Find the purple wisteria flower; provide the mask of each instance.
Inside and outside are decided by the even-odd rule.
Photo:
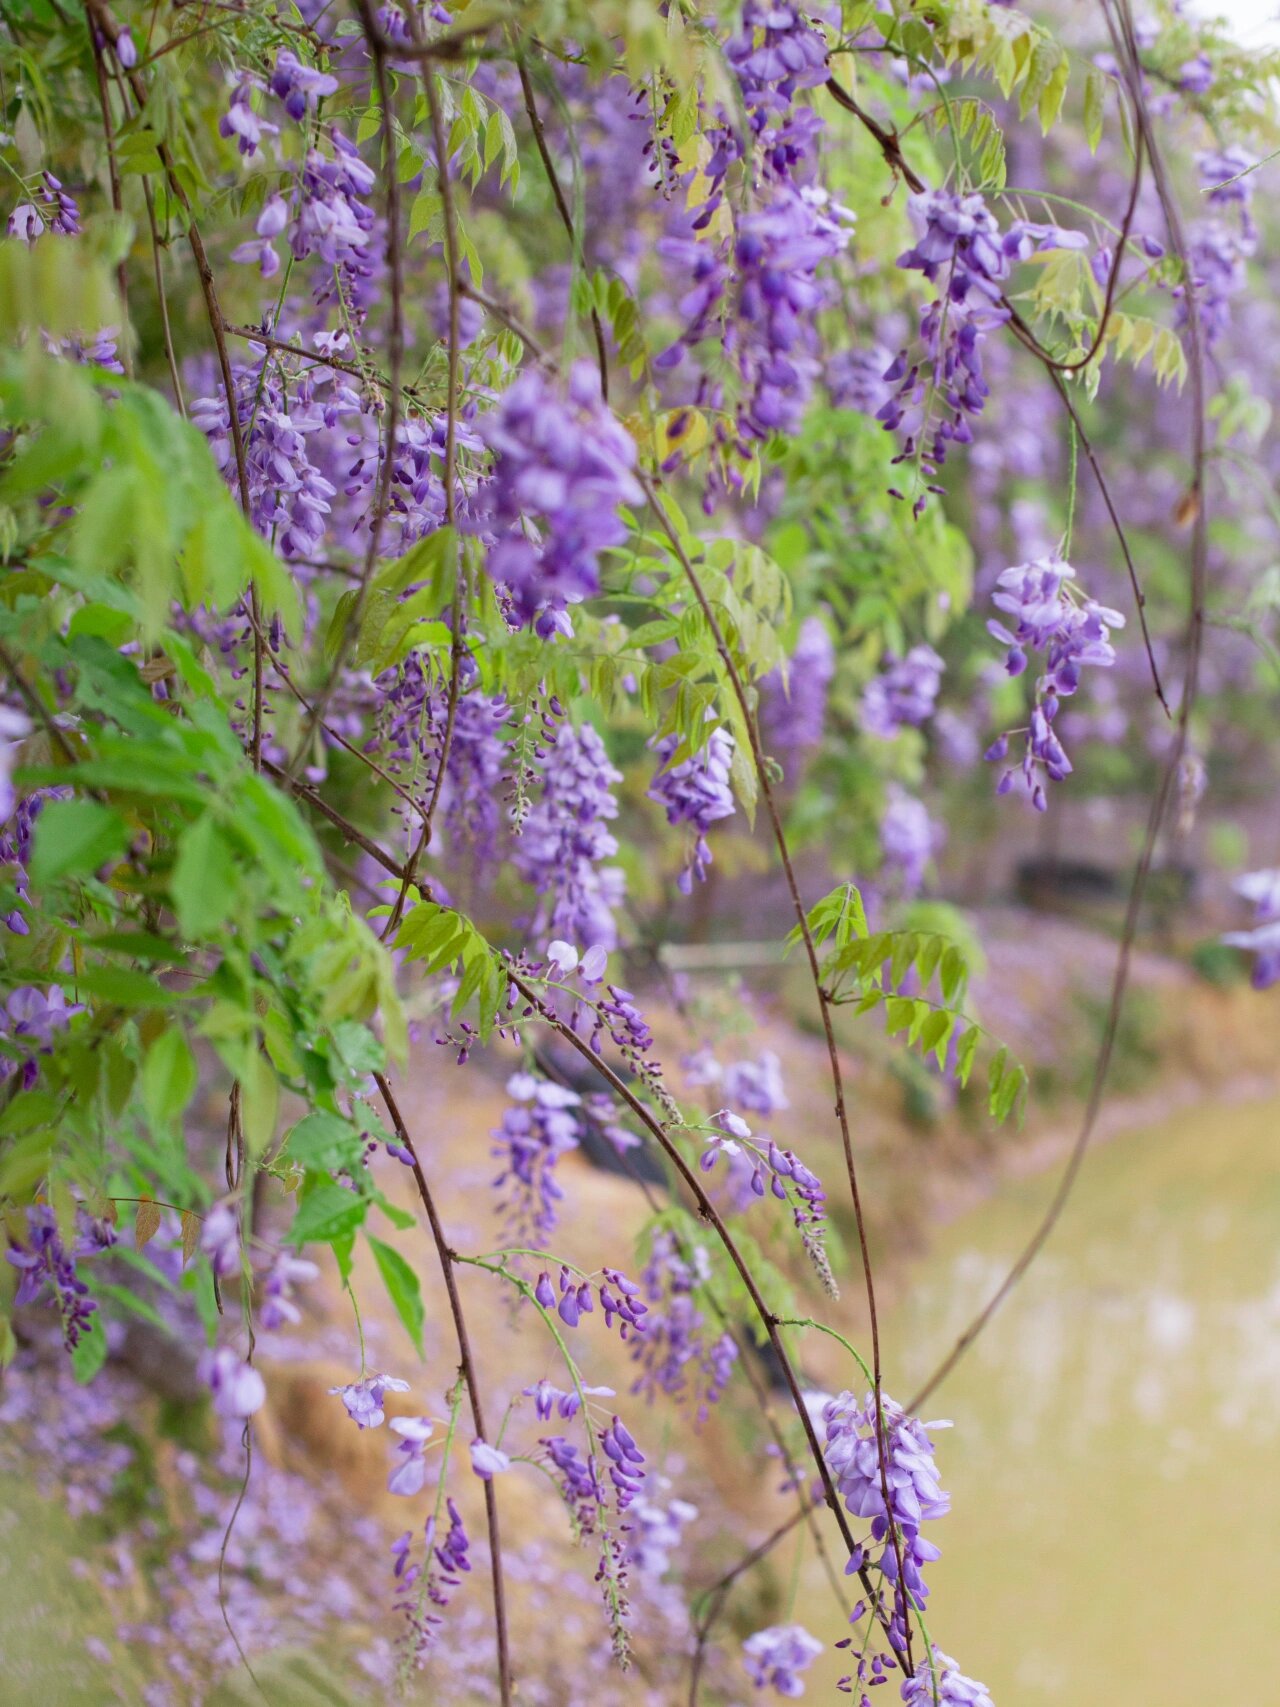
[[[1251,211],[1256,178],[1248,169],[1258,163],[1256,156],[1239,146],[1197,155],[1197,165],[1208,203],[1216,210],[1228,215],[1234,210],[1238,217],[1233,224],[1216,215],[1194,223],[1189,234],[1188,259],[1195,290],[1203,336],[1207,345],[1215,345],[1226,333],[1231,323],[1231,300],[1243,291],[1247,282],[1246,264],[1257,251],[1258,235]],[[1172,293],[1179,306],[1179,328],[1187,326],[1187,313],[1184,287],[1176,286]]]
[[[0,1009],[0,1084],[16,1073],[23,1089],[31,1088],[39,1074],[39,1057],[51,1052],[56,1034],[62,1030],[73,1016],[83,1011],[83,1004],[68,1004],[62,988],[56,987],[44,991],[35,986],[21,986],[11,992]]]
[[[898,258],[898,267],[919,271],[939,292],[922,311],[919,330],[921,354],[915,359],[904,348],[883,376],[897,390],[876,413],[886,429],[899,434],[902,444],[896,462],[918,458],[922,470],[931,480],[945,462],[950,444],[972,442],[971,420],[982,413],[989,390],[983,375],[982,345],[987,334],[1010,318],[1002,298],[1014,263],[1044,249],[1088,247],[1086,235],[1053,226],[1016,222],[1004,236],[982,196],[938,190],[914,194],[907,207],[916,231],[916,243]],[[918,515],[926,500],[922,492],[913,507]]]
[[[11,1225],[6,1258],[19,1275],[14,1301],[19,1306],[31,1303],[44,1296],[57,1308],[61,1319],[64,1343],[69,1351],[76,1346],[98,1307],[77,1272],[74,1252],[67,1249],[58,1228],[53,1209],[47,1204],[34,1204],[27,1207],[25,1236],[15,1235]]]
[[[1007,569],[999,576],[992,602],[1007,615],[1008,622],[988,621],[989,632],[1007,646],[1005,669],[1013,677],[1027,669],[1028,651],[1043,652],[1044,668],[1035,685],[1035,701],[1026,733],[1022,772],[1035,809],[1045,810],[1047,802],[1043,779],[1060,781],[1073,769],[1053,726],[1061,698],[1075,694],[1083,667],[1111,667],[1117,657],[1110,641],[1110,630],[1125,626],[1122,614],[1073,594],[1074,569],[1059,557],[1049,557]],[[1008,737],[1002,734],[987,752],[987,760],[998,761],[1008,756]],[[1013,782],[1012,770],[1004,771],[996,791],[1007,793]]]
[[[297,1324],[301,1319],[301,1313],[292,1296],[293,1285],[306,1284],[318,1278],[320,1271],[315,1263],[299,1258],[288,1252],[281,1252],[274,1260],[265,1278],[259,1318],[262,1327],[270,1331]]]
[[[509,1455],[498,1448],[478,1438],[470,1444],[470,1458],[472,1470],[477,1477],[486,1481],[490,1480],[496,1475],[505,1473],[510,1469],[511,1461]]]
[[[629,1514],[630,1533],[626,1550],[626,1562],[644,1576],[654,1579],[662,1578],[671,1567],[671,1556],[684,1545],[684,1528],[698,1517],[698,1509],[682,1499],[672,1499],[664,1507],[641,1497],[633,1500]]]
[[[649,798],[664,807],[669,825],[689,824],[695,836],[688,861],[677,878],[681,893],[690,894],[694,877],[703,882],[713,858],[706,837],[712,823],[732,815],[735,809],[730,777],[734,748],[733,738],[725,729],[717,727],[699,752],[674,765],[670,762],[681,742],[674,733],[651,742],[660,760],[659,770],[647,792]]]
[[[719,1079],[727,1101],[735,1107],[762,1117],[786,1110],[790,1106],[785,1090],[779,1057],[773,1051],[763,1050],[756,1058],[738,1060],[725,1067]]]
[[[914,897],[922,887],[928,865],[941,841],[941,827],[931,819],[923,803],[896,785],[891,785],[887,806],[880,820],[880,846],[886,878],[904,898]]]
[[[610,762],[599,734],[591,725],[562,723],[543,761],[543,790],[528,813],[513,853],[517,871],[541,898],[531,933],[536,939],[552,938],[614,950],[618,940],[613,910],[623,899],[626,883],[621,869],[602,864],[618,852],[618,843],[605,824],[618,815],[618,804],[610,788],[623,778]]]
[[[255,154],[263,135],[278,135],[278,127],[264,119],[254,110],[252,99],[254,91],[264,87],[260,80],[247,73],[241,73],[235,83],[228,108],[219,121],[219,133],[226,139],[235,138],[241,155],[249,157]]]
[[[311,460],[310,439],[340,414],[360,409],[359,398],[345,384],[336,387],[333,403],[320,407],[294,406],[276,363],[268,365],[266,352],[258,362],[232,365],[237,412],[243,440],[252,520],[264,537],[275,542],[285,558],[310,558],[319,552],[337,488]],[[197,398],[190,407],[191,421],[206,435],[217,464],[230,484],[238,481],[226,395],[221,387],[216,395]]]
[[[579,1145],[580,1126],[573,1111],[580,1103],[578,1093],[529,1073],[520,1071],[508,1080],[506,1090],[511,1102],[504,1112],[500,1126],[493,1131],[493,1156],[503,1165],[492,1183],[503,1195],[499,1204],[509,1231],[517,1241],[543,1245],[555,1227],[563,1192],[554,1175],[559,1158]]]
[[[228,1278],[240,1271],[241,1263],[241,1248],[239,1218],[233,1206],[225,1201],[213,1205],[205,1214],[201,1228],[200,1249],[208,1258],[215,1274],[220,1278]]]
[[[301,123],[309,109],[314,109],[319,100],[338,91],[339,84],[335,77],[303,64],[290,49],[281,49],[278,54],[275,67],[270,79],[270,89],[283,103],[291,118]]]
[[[1254,923],[1251,929],[1226,933],[1221,940],[1226,945],[1244,949],[1256,955],[1251,976],[1254,989],[1265,989],[1280,981],[1280,870],[1266,869],[1246,874],[1235,883],[1235,891],[1254,906]]]
[[[644,1335],[633,1344],[632,1356],[639,1370],[631,1390],[652,1402],[659,1392],[695,1409],[696,1420],[701,1423],[727,1387],[739,1353],[731,1334],[711,1332],[695,1298],[697,1288],[711,1276],[706,1253],[696,1246],[685,1256],[672,1233],[660,1230],[653,1238],[649,1261],[641,1276],[649,1306]]]
[[[442,1541],[436,1542],[436,1519],[434,1514],[426,1521],[422,1563],[412,1560],[412,1531],[407,1531],[392,1544],[395,1586],[394,1609],[404,1615],[407,1623],[407,1659],[415,1670],[425,1666],[443,1626],[443,1614],[460,1582],[460,1577],[470,1571],[469,1540],[458,1509],[451,1498],[444,1502],[450,1525]]]
[[[582,1401],[577,1390],[566,1391],[555,1386],[545,1378],[522,1390],[522,1395],[534,1398],[536,1415],[545,1422],[551,1419],[554,1410],[562,1419],[570,1420],[579,1413]],[[587,1397],[615,1397],[614,1390],[604,1386],[584,1386],[580,1391]]]
[[[955,1661],[935,1647],[932,1667],[927,1657],[918,1662],[914,1675],[904,1680],[901,1686],[901,1698],[906,1707],[947,1707],[995,1707],[992,1698],[985,1685],[962,1674]]]
[[[496,540],[488,553],[487,572],[509,593],[513,617],[521,624],[534,623],[539,634],[572,633],[566,607],[600,592],[600,553],[625,541],[628,531],[619,514],[620,506],[640,504],[644,494],[635,477],[636,449],[633,440],[601,400],[599,374],[593,365],[581,361],[572,368],[564,397],[539,368],[521,374],[482,423],[482,437],[494,455],[493,476],[487,488]]]
[[[877,1566],[894,1586],[893,1643],[900,1653],[905,1650],[909,1611],[907,1597],[922,1605],[928,1594],[922,1568],[940,1556],[938,1547],[921,1534],[922,1525],[945,1516],[951,1501],[939,1482],[928,1430],[949,1427],[947,1422],[920,1423],[882,1393],[883,1437],[878,1427],[875,1395],[868,1393],[860,1406],[851,1393],[843,1392],[825,1407],[826,1460],[838,1490],[852,1515],[871,1520],[871,1542],[878,1550]],[[887,1509],[882,1484],[880,1438],[884,1443],[884,1482],[888,1487],[889,1505]],[[855,1570],[862,1562],[861,1548],[849,1563]],[[905,1587],[897,1578],[900,1552]]]
[[[464,849],[478,874],[489,871],[497,859],[502,826],[502,785],[508,776],[512,753],[507,739],[510,711],[506,700],[470,686],[457,699],[441,797],[443,822],[459,853]],[[404,780],[414,808],[396,804],[411,833],[419,824],[433,795],[448,718],[448,682],[434,676],[417,651],[376,678],[375,732],[364,748],[378,750],[389,773]]]
[[[903,726],[920,726],[932,715],[940,688],[944,667],[943,660],[931,646],[922,644],[911,648],[904,658],[890,657],[883,670],[866,685],[861,706],[863,727],[871,734],[887,739],[894,737]]]
[[[805,1693],[805,1684],[799,1676],[823,1650],[823,1644],[797,1624],[770,1627],[752,1634],[743,1645],[744,1664],[752,1683],[758,1688],[771,1687],[779,1696],[797,1699]]]
[[[409,1390],[409,1382],[384,1374],[366,1374],[357,1382],[329,1389],[329,1394],[340,1396],[348,1413],[360,1429],[380,1426],[385,1420],[384,1400],[387,1392],[403,1392]]]
[[[426,1480],[426,1448],[434,1433],[434,1425],[425,1417],[398,1417],[391,1418],[389,1429],[401,1437],[396,1451],[397,1461],[388,1479],[388,1491],[399,1496],[412,1496],[420,1491]]]
[[[209,1386],[214,1409],[219,1415],[231,1419],[245,1419],[257,1412],[265,1402],[266,1390],[261,1374],[250,1364],[242,1360],[231,1348],[221,1347],[202,1354],[197,1367],[200,1377]]]
[[[726,348],[736,356],[744,387],[738,413],[739,434],[745,440],[766,440],[776,432],[795,433],[820,370],[813,318],[826,301],[827,292],[817,276],[819,267],[842,253],[850,241],[853,216],[819,187],[779,185],[768,204],[741,218],[735,250],[738,279],[737,320],[726,340]]]
[[[835,648],[825,623],[817,615],[805,618],[788,665],[785,682],[781,670],[772,671],[762,682],[762,713],[770,744],[780,755],[802,754],[820,745],[824,730],[828,691],[835,672]]]

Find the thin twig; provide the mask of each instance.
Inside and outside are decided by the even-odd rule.
[[[166,289],[163,276],[161,245],[155,216],[154,201],[148,177],[144,174],[141,181],[151,235],[154,274],[162,328],[163,342],[177,409],[184,420],[187,419],[187,409],[172,336]]]
[[[123,214],[122,192],[110,106],[108,82],[103,59],[102,37],[88,20],[107,154],[112,206],[118,217]],[[122,256],[116,268],[123,319],[119,349],[128,378],[134,376],[130,332],[127,268],[126,258]]]
[[[39,696],[22,675],[17,662],[4,644],[0,642],[0,665],[11,678],[21,697],[44,727],[50,738],[72,766],[78,763],[78,757],[68,737]]]
[[[473,1422],[478,1438],[487,1439],[478,1380],[456,1278],[456,1257],[445,1236],[443,1226],[415,1146],[386,1076],[379,1072],[373,1075],[397,1133],[398,1140],[411,1157],[411,1165],[439,1259],[458,1345],[461,1371],[466,1385]],[[490,1550],[501,1707],[511,1707],[512,1686],[500,1528],[494,1479],[488,1478],[483,1482]]]
[[[823,1486],[825,1502],[833,1514],[850,1555],[857,1545],[803,1396],[796,1371],[781,1335],[779,1317],[767,1304],[752,1273],[722,1216],[661,1122],[604,1059],[594,1051],[588,1039],[578,1034],[543,1002],[523,976],[508,963],[504,973],[532,1010],[584,1059],[651,1134],[691,1194],[700,1217],[712,1227],[739,1276],[782,1371]],[[864,1564],[858,1573],[869,1595],[873,1592],[869,1572]]]
[[[917,1410],[956,1366],[1030,1267],[1058,1223],[1079,1174],[1096,1125],[1116,1041],[1139,918],[1161,828],[1187,746],[1191,716],[1197,698],[1207,576],[1207,508],[1205,492],[1206,428],[1203,337],[1197,286],[1189,261],[1182,223],[1143,92],[1141,65],[1128,0],[1116,0],[1115,18],[1106,0],[1101,2],[1124,73],[1153,172],[1173,252],[1183,266],[1189,352],[1188,364],[1193,398],[1191,499],[1194,505],[1188,612],[1185,638],[1187,658],[1182,697],[1170,750],[1153,800],[1131,888],[1103,1034],[1080,1129],[1054,1195],[1037,1228],[999,1286],[910,1404]]]
[[[544,127],[536,106],[535,95],[524,54],[517,51],[516,64],[521,86],[525,110],[558,213],[568,235],[578,264],[582,265],[582,243],[560,181],[547,141]],[[589,313],[595,342],[602,397],[607,403],[609,395],[609,378],[607,348],[604,331],[597,308],[593,303]]]
[[[340,678],[350,647],[358,633],[390,508],[401,411],[401,374],[404,344],[403,266],[400,209],[400,189],[394,114],[386,55],[371,0],[354,0],[372,57],[380,110],[380,126],[386,185],[385,209],[386,237],[385,252],[389,283],[388,351],[389,381],[385,429],[385,445],[362,573],[325,680],[313,702],[313,709],[288,769],[295,776],[314,729],[319,725]]]
[[[749,741],[754,768],[781,863],[819,1007],[835,1101],[834,1105],[858,1236],[872,1346],[873,1388],[878,1421],[877,1446],[882,1494],[887,1511],[892,1509],[888,1486],[887,1433],[883,1418],[881,1354],[877,1305],[868,1238],[849,1123],[843,1072],[836,1040],[829,996],[823,983],[817,950],[800,890],[762,746],[753,707],[727,641],[698,574],[646,471],[640,470],[637,477],[703,613],[740,710]],[[899,1570],[898,1583],[905,1583],[898,1525],[890,1524],[890,1536]],[[906,1660],[912,1666],[910,1627],[908,1619]]]
[[[444,464],[444,526],[452,531],[450,547],[454,555],[454,582],[451,610],[450,672],[447,693],[445,725],[436,758],[435,774],[418,835],[405,868],[405,874],[381,937],[388,941],[402,918],[407,896],[422,857],[431,840],[434,818],[440,799],[455,733],[463,654],[462,556],[456,535],[457,413],[461,335],[459,313],[460,255],[456,204],[448,168],[448,145],[431,65],[423,64],[422,81],[430,122],[443,216],[443,240],[448,292],[446,428]]]
[[[703,1593],[710,1598],[704,1614],[698,1618],[695,1628],[695,1642],[688,1699],[689,1707],[698,1707],[700,1684],[710,1633],[721,1612],[729,1590],[735,1581],[760,1562],[805,1519],[814,1512],[815,1506],[806,1500],[801,1507]]]

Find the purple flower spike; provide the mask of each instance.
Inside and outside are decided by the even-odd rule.
[[[661,762],[659,771],[648,791],[648,797],[664,807],[669,825],[688,823],[694,831],[694,845],[678,881],[682,893],[690,894],[693,878],[704,881],[712,856],[705,836],[713,823],[734,813],[734,801],[729,779],[734,749],[733,738],[723,728],[714,729],[706,745],[696,754],[674,766],[669,763],[680,743],[673,733],[653,743]]]
[[[522,373],[483,423],[483,437],[496,458],[489,490],[497,540],[488,554],[487,571],[509,593],[513,617],[523,626],[534,622],[544,639],[556,631],[572,634],[566,607],[600,592],[600,552],[623,543],[628,535],[618,510],[642,502],[643,493],[635,478],[636,448],[631,438],[601,401],[597,369],[586,362],[574,365],[565,397],[539,368]]]

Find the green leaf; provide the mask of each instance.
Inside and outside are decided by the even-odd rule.
[[[82,1332],[70,1355],[71,1365],[75,1380],[82,1385],[91,1381],[105,1363],[108,1349],[100,1311],[94,1313],[87,1328]]]
[[[207,814],[185,830],[179,839],[177,856],[169,879],[170,895],[183,935],[197,941],[207,937],[231,915],[239,886],[231,849],[224,835],[211,815]]]
[[[364,1136],[351,1122],[334,1113],[318,1110],[304,1117],[289,1133],[286,1140],[288,1157],[310,1171],[332,1171],[357,1165],[364,1151]]]
[[[43,885],[65,876],[78,877],[88,876],[122,852],[129,840],[128,828],[118,813],[91,799],[72,799],[46,803],[36,821],[30,870],[35,883]]]
[[[1095,66],[1090,66],[1086,78],[1084,98],[1084,126],[1086,138],[1090,151],[1095,153],[1103,135],[1106,94],[1108,83],[1106,76]]]
[[[389,1295],[420,1357],[425,1358],[423,1335],[425,1312],[418,1277],[404,1257],[397,1250],[370,1235],[366,1236]]]
[[[152,1127],[166,1128],[183,1113],[194,1095],[198,1080],[197,1064],[183,1031],[175,1025],[163,1032],[151,1045],[144,1062],[141,1075],[142,1099]]]
[[[130,969],[110,967],[93,967],[84,970],[75,976],[67,975],[58,980],[66,991],[93,996],[100,1002],[122,1007],[168,1007],[182,998],[182,992],[165,988],[155,979],[141,972]]]
[[[354,1231],[364,1221],[368,1207],[368,1200],[332,1183],[321,1182],[308,1189],[302,1199],[287,1235],[288,1242],[296,1246],[311,1242],[330,1242]]]

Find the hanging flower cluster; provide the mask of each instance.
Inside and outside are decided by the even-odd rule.
[[[735,809],[730,777],[734,748],[733,737],[719,726],[712,732],[704,748],[674,766],[670,762],[680,743],[678,737],[670,734],[652,743],[660,761],[660,769],[648,791],[648,797],[664,807],[669,825],[690,824],[695,837],[690,857],[677,882],[682,893],[691,893],[693,880],[704,881],[713,857],[706,838],[712,823],[732,815]]]
[[[863,694],[861,709],[863,727],[869,733],[887,739],[892,738],[904,726],[920,726],[932,715],[940,688],[944,669],[943,660],[931,646],[924,644],[914,647],[901,659],[891,656],[882,671],[869,682]]]
[[[1010,676],[1019,676],[1027,667],[1028,651],[1042,652],[1044,668],[1035,685],[1035,700],[1025,738],[1022,773],[1028,795],[1038,811],[1047,809],[1044,781],[1060,781],[1072,771],[1071,763],[1053,727],[1061,698],[1075,694],[1083,667],[1111,667],[1116,658],[1109,631],[1124,626],[1125,618],[1116,611],[1074,595],[1075,570],[1057,556],[1006,569],[999,577],[993,603],[1007,616],[1007,621],[989,620],[987,629],[1008,648],[1005,667]],[[990,761],[1000,761],[1009,753],[1008,735],[1001,735],[985,755]],[[1005,793],[1013,786],[1013,770],[1003,772],[996,792]]]
[[[542,792],[527,814],[514,854],[515,868],[541,899],[530,933],[537,939],[555,938],[579,945],[612,949],[618,944],[614,911],[625,894],[625,879],[621,869],[602,864],[619,851],[615,836],[604,826],[619,813],[612,786],[623,778],[610,762],[599,734],[591,725],[562,723],[544,759]]]
[[[581,1101],[576,1092],[523,1071],[509,1078],[506,1089],[511,1101],[493,1135],[493,1155],[502,1165],[492,1184],[502,1194],[498,1204],[512,1238],[518,1242],[544,1244],[558,1222],[558,1206],[565,1195],[555,1176],[556,1165],[562,1156],[579,1145],[580,1129],[574,1111]]]
[[[599,592],[601,553],[626,541],[628,531],[618,511],[625,505],[638,505],[644,497],[635,475],[635,443],[602,403],[598,370],[583,361],[572,367],[564,395],[540,368],[523,372],[484,419],[481,435],[494,457],[493,475],[487,490],[495,539],[487,558],[488,573],[509,595],[513,620],[534,625],[540,635],[573,634],[567,608]]]
[[[851,1514],[872,1521],[867,1552],[893,1586],[892,1641],[899,1652],[905,1651],[911,1604],[922,1604],[929,1594],[922,1569],[940,1556],[939,1549],[921,1533],[923,1525],[947,1515],[951,1500],[939,1483],[928,1430],[951,1426],[945,1422],[920,1423],[882,1393],[880,1400],[883,1428],[879,1425],[876,1396],[868,1392],[861,1404],[847,1391],[828,1403],[824,1411],[827,1465]],[[897,1573],[901,1558],[902,1581]]]

